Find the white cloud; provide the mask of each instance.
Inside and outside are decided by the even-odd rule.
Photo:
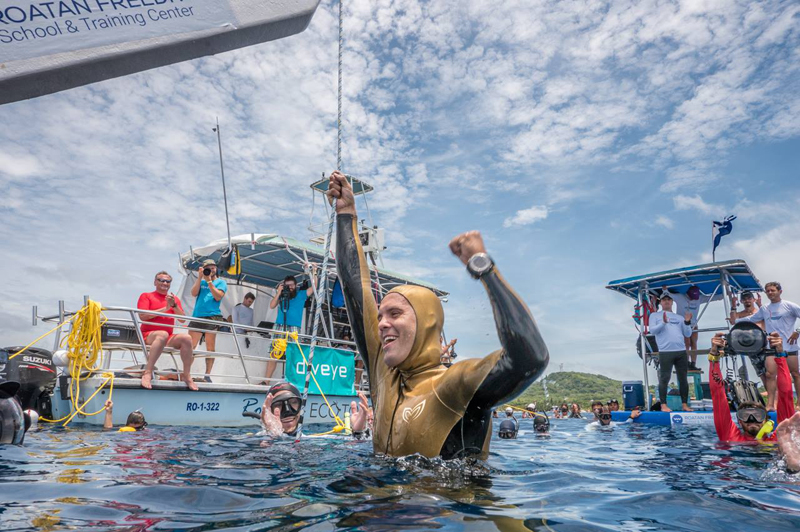
[[[669,218],[663,215],[659,215],[655,220],[655,224],[663,227],[669,229],[674,229],[674,222]]]
[[[700,195],[689,196],[683,195],[677,195],[673,197],[674,207],[678,210],[696,210],[706,215],[717,216],[721,215],[724,209],[722,206],[705,202]]]
[[[505,227],[522,226],[529,225],[547,218],[548,214],[548,210],[547,206],[535,205],[527,209],[520,210],[513,216],[505,219],[503,225]]]

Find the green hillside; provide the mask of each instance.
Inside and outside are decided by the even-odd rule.
[[[564,402],[568,403],[577,402],[583,410],[588,410],[592,400],[600,400],[604,403],[611,399],[617,399],[622,406],[622,389],[621,382],[604,376],[579,372],[555,372],[546,376],[546,386],[549,397],[545,397],[543,379],[540,379],[528,388],[522,395],[511,403],[516,406],[523,406],[535,401],[538,409],[548,409],[554,405],[558,405]]]

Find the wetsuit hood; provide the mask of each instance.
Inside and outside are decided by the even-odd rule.
[[[440,365],[441,353],[441,345],[440,340],[444,322],[444,314],[441,302],[437,296],[429,289],[413,285],[404,285],[394,288],[386,294],[396,293],[405,298],[410,304],[416,315],[416,329],[414,341],[408,357],[395,368],[407,377]]]

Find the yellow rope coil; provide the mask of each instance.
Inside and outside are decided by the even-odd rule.
[[[91,377],[101,369],[98,364],[102,346],[101,336],[102,326],[108,319],[102,312],[102,305],[98,302],[89,300],[87,304],[68,320],[45,335],[49,334],[69,322],[73,322],[69,335],[62,342],[62,348],[66,343],[69,363],[68,368],[71,379],[69,392],[72,409],[71,413],[57,420],[42,418],[40,420],[54,423],[64,421],[64,427],[77,415],[92,416],[102,413],[105,409],[103,408],[95,412],[86,412],[82,409],[109,383],[109,400],[113,393],[113,385],[114,377],[113,373],[105,372],[100,375],[106,379],[85,402],[79,405],[78,400],[80,393],[80,382]]]
[[[281,359],[285,356],[285,352],[288,344],[287,339],[289,335],[285,334],[284,338],[277,338],[272,340],[271,348],[270,357],[274,359]],[[296,338],[296,333],[293,333],[295,336]]]

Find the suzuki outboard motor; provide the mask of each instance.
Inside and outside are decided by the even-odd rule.
[[[0,382],[7,380],[18,382],[20,387],[18,396],[24,410],[31,409],[46,417],[51,416],[51,407],[50,398],[57,379],[56,367],[53,363],[51,352],[44,349],[31,347],[7,362],[5,369],[0,368]],[[6,351],[9,356],[21,350],[25,346],[6,347],[0,351]]]
[[[22,445],[26,430],[30,424],[25,418],[22,407],[15,396],[20,387],[19,383],[6,381],[0,383],[0,444],[7,444]]]

